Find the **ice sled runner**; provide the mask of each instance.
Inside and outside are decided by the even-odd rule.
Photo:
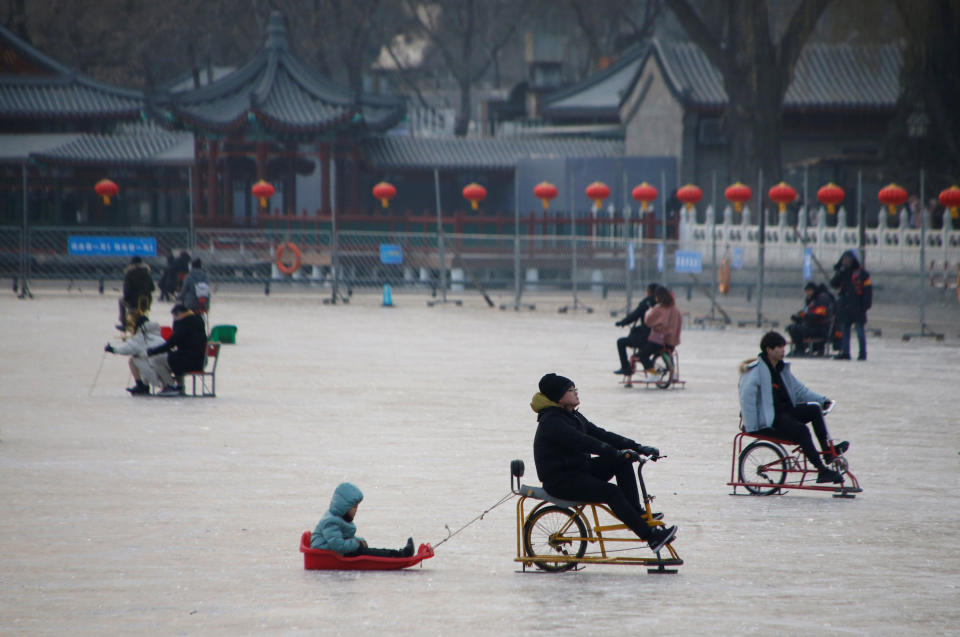
[[[367,556],[346,557],[329,550],[315,549],[310,547],[311,531],[303,531],[299,550],[304,554],[304,569],[309,570],[396,570],[415,565],[434,556],[434,552],[429,544],[421,544],[418,550],[413,556],[398,558],[389,557]]]

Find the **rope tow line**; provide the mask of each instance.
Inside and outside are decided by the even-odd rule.
[[[483,519],[485,515],[502,504],[510,499],[514,496],[512,491],[508,493],[496,503],[455,531],[451,531],[450,526],[444,523],[444,526],[447,531],[447,537],[446,537],[437,543],[430,545],[434,550],[442,544],[461,532],[466,528],[477,521]]]

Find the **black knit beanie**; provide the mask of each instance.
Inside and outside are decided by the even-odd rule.
[[[569,388],[576,386],[574,382],[568,378],[552,373],[548,373],[541,378],[539,382],[539,391],[553,402],[558,402]]]

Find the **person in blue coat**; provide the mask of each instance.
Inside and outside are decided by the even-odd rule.
[[[842,483],[843,479],[840,473],[825,466],[835,459],[828,450],[831,444],[822,412],[832,401],[808,388],[793,376],[789,363],[784,361],[786,339],[774,330],[763,335],[760,344],[761,353],[755,358],[744,361],[740,366],[739,399],[744,431],[786,440],[799,445],[810,463],[818,469],[817,483]],[[824,452],[823,459],[814,445],[806,423],[811,424]],[[837,454],[843,454],[849,447],[849,442],[843,441],[833,445]]]
[[[311,548],[329,550],[347,557],[366,555],[382,557],[408,557],[413,555],[414,549],[413,539],[409,537],[406,544],[401,550],[370,548],[362,537],[356,537],[357,528],[353,521],[363,497],[361,490],[350,482],[344,482],[336,487],[328,510],[317,524],[311,536]]]

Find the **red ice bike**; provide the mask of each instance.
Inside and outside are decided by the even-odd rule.
[[[780,494],[788,490],[798,490],[831,492],[834,498],[853,498],[862,490],[856,477],[850,470],[848,460],[841,454],[837,454],[832,441],[825,453],[831,454],[834,460],[827,465],[844,476],[842,484],[820,484],[816,482],[818,470],[808,462],[800,446],[795,443],[769,436],[743,432],[741,419],[741,431],[734,437],[731,462],[730,481],[726,484],[733,487],[732,495],[738,495],[737,488],[742,486],[749,495],[767,495]],[[829,413],[837,403],[832,402],[823,414]]]

